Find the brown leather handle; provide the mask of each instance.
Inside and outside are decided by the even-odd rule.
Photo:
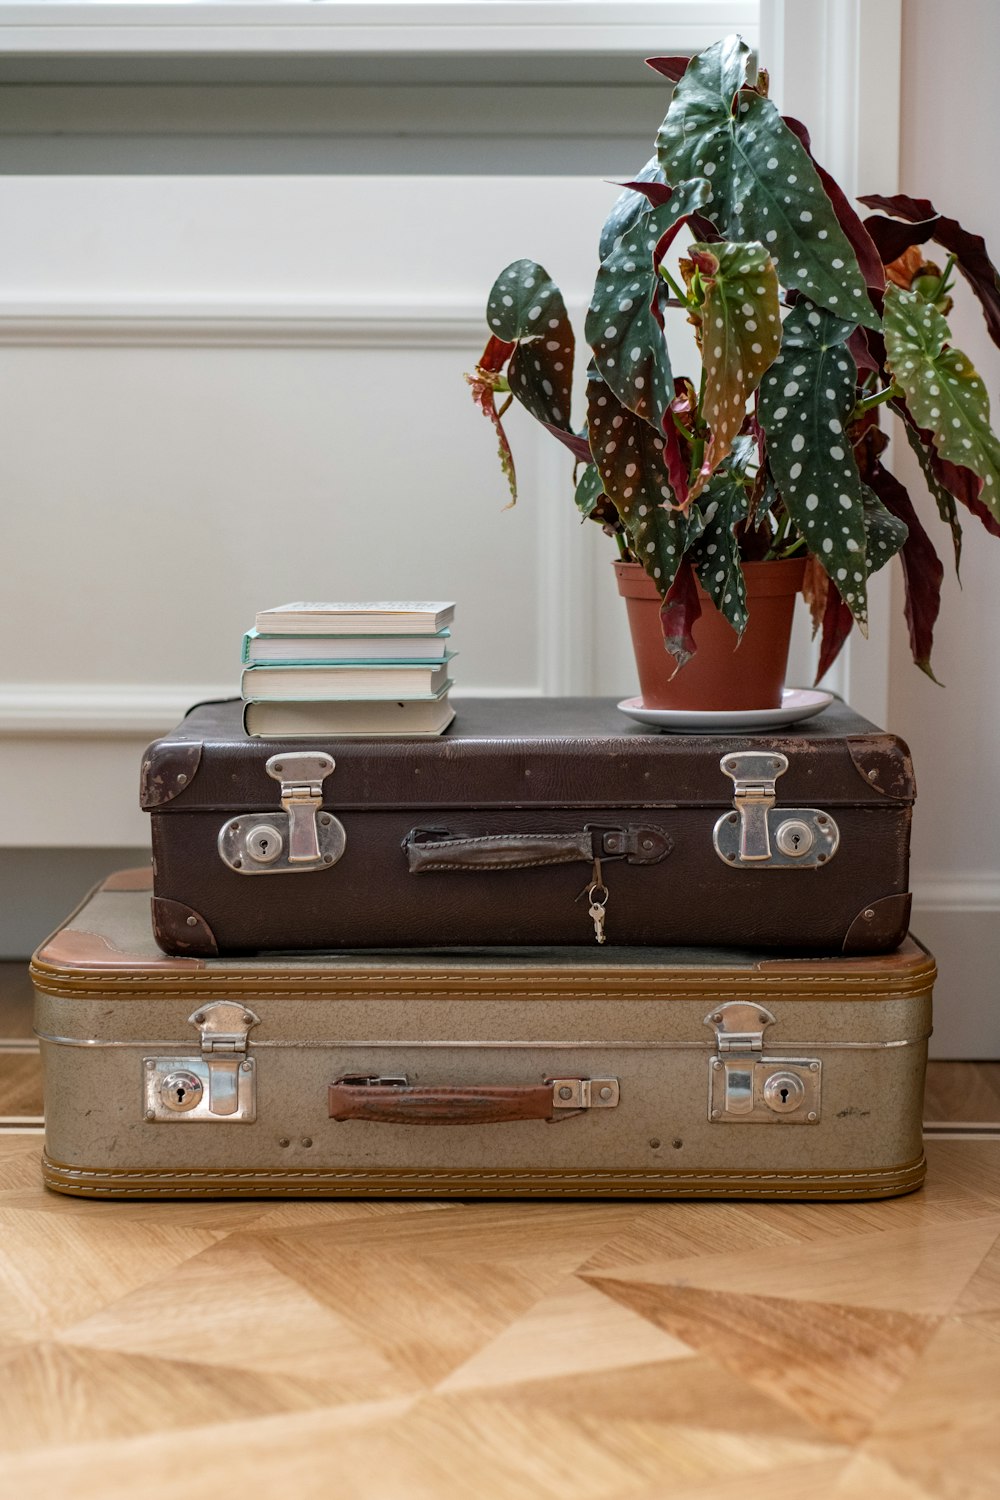
[[[653,864],[665,858],[672,848],[672,840],[662,829],[649,826],[623,828],[588,828],[562,833],[531,833],[464,835],[441,829],[414,828],[402,842],[410,873],[451,871],[520,869],[546,865],[623,858],[630,863]]]
[[[402,1083],[341,1079],[329,1086],[329,1117],[335,1121],[361,1120],[378,1123],[437,1125],[479,1124],[551,1119],[554,1113],[553,1084],[497,1086],[493,1085],[417,1087]]]

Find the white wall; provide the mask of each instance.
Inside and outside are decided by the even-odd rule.
[[[942,970],[937,999],[935,1049],[938,1056],[1000,1055],[1000,1007],[996,1003],[1000,965],[1000,826],[994,761],[1000,740],[1000,540],[988,537],[970,515],[965,531],[961,589],[954,580],[949,533],[939,520],[904,438],[894,444],[893,465],[908,485],[948,571],[933,660],[941,689],[910,665],[902,607],[902,584],[897,575],[891,662],[890,723],[910,744],[915,760],[919,793],[913,841],[914,928],[936,952]],[[930,196],[936,207],[984,236],[995,260],[1000,262],[1000,196],[995,192],[998,144],[995,73],[1000,53],[1000,8],[991,0],[952,0],[944,13],[935,0],[904,0],[901,157],[901,189],[914,196]],[[985,332],[977,303],[960,279],[956,307],[950,319],[956,343],[968,352],[988,385],[995,424],[1000,418],[1000,353]],[[943,266],[944,251],[932,255]]]

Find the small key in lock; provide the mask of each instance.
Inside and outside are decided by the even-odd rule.
[[[591,896],[591,920],[594,924],[594,942],[604,942],[604,906],[603,901],[596,901]],[[607,891],[604,891],[604,901],[607,901]]]

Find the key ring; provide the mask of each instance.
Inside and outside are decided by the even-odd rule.
[[[607,887],[599,882],[594,882],[587,888],[587,896],[591,905],[605,906],[609,898],[609,893]],[[594,896],[597,891],[604,892],[600,900]]]

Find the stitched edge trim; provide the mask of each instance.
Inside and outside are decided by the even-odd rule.
[[[391,1196],[395,1197],[486,1196],[765,1197],[888,1197],[912,1191],[922,1185],[926,1174],[925,1156],[897,1168],[866,1169],[853,1173],[748,1172],[743,1173],[677,1172],[658,1174],[619,1172],[540,1173],[494,1172],[414,1172],[407,1174],[374,1171],[367,1173],[301,1170],[288,1172],[114,1171],[64,1167],[42,1154],[42,1176],[47,1188],[80,1196],[184,1197],[293,1196]]]

